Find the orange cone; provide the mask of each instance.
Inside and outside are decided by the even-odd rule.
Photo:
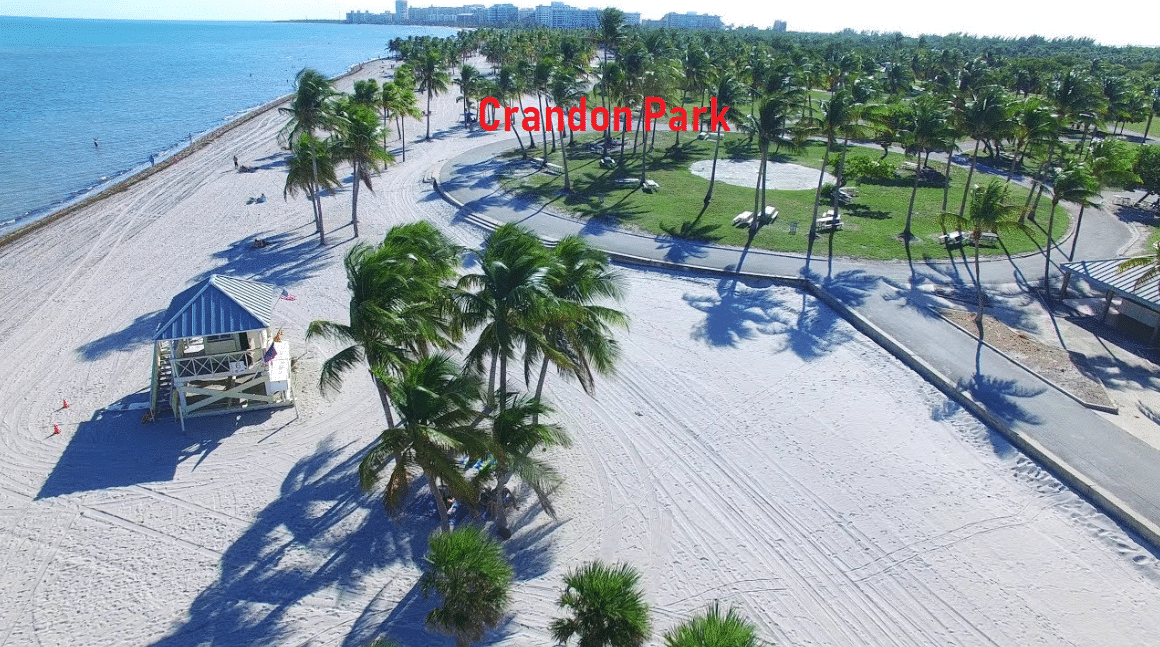
[[[62,409],[66,409],[70,407],[69,406],[67,402],[67,399],[62,399],[63,403]]]
[[[59,425],[55,424],[53,426],[54,428],[53,435],[59,435],[60,433]]]

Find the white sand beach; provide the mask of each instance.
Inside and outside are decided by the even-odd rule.
[[[282,199],[285,172],[275,136],[286,117],[271,110],[149,179],[0,248],[0,507],[0,645],[361,645],[384,633],[409,646],[454,644],[422,628],[430,604],[416,587],[434,518],[385,515],[378,496],[359,493],[355,465],[385,421],[364,371],[352,371],[342,392],[324,398],[317,389],[319,363],[337,349],[303,339],[308,321],[348,317],[342,258],[352,244],[349,188],[323,200],[330,245],[319,248],[306,197]],[[815,300],[790,289],[624,268],[631,325],[617,377],[601,381],[592,399],[575,384],[550,378],[546,392],[576,443],[552,457],[564,476],[555,522],[524,496],[505,547],[518,576],[509,621],[483,644],[505,647],[552,644],[548,630],[566,571],[592,559],[627,562],[640,570],[659,646],[664,631],[715,601],[740,608],[770,641],[791,646],[1067,645],[1154,646],[1160,633],[1160,564],[1152,553]],[[299,400],[297,408],[191,420],[185,432],[172,420],[142,425],[140,411],[106,411],[121,401],[140,401],[148,387],[152,336],[172,296],[214,272],[275,283],[297,296],[274,310],[292,347]],[[452,91],[435,100],[432,142],[418,143],[424,124],[408,121],[407,161],[385,171],[359,199],[361,240],[374,241],[393,225],[428,218],[462,245],[477,246],[484,232],[466,223],[422,181],[458,152],[503,136],[466,132]],[[257,172],[235,173],[232,155]],[[266,249],[249,248],[255,236],[272,241]]]

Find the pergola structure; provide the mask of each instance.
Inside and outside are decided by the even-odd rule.
[[[1116,297],[1120,300],[1117,309],[1119,313],[1152,329],[1150,344],[1155,344],[1160,337],[1160,285],[1155,279],[1139,283],[1142,276],[1148,271],[1150,266],[1143,266],[1120,272],[1119,267],[1126,259],[1110,259],[1093,261],[1081,261],[1063,264],[1061,268],[1064,274],[1062,293],[1066,298],[1066,292],[1073,276],[1079,277],[1104,294],[1104,305],[1100,320],[1104,323]]]
[[[283,290],[270,284],[219,275],[214,275],[176,296],[172,301],[156,334],[152,371],[150,410],[154,418],[169,408],[185,428],[185,418],[255,409],[294,405],[289,345],[271,327],[273,309],[280,299]]]

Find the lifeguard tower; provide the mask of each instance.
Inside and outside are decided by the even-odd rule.
[[[272,312],[284,292],[271,284],[218,275],[214,275],[175,296],[156,335],[152,369],[150,411],[154,418],[172,413],[181,423],[184,431],[185,418],[265,408],[293,406],[290,347],[272,327]]]

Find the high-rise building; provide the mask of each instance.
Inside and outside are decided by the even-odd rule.
[[[409,19],[409,9],[407,0],[396,0],[395,4],[396,12],[396,22],[407,22]]]

